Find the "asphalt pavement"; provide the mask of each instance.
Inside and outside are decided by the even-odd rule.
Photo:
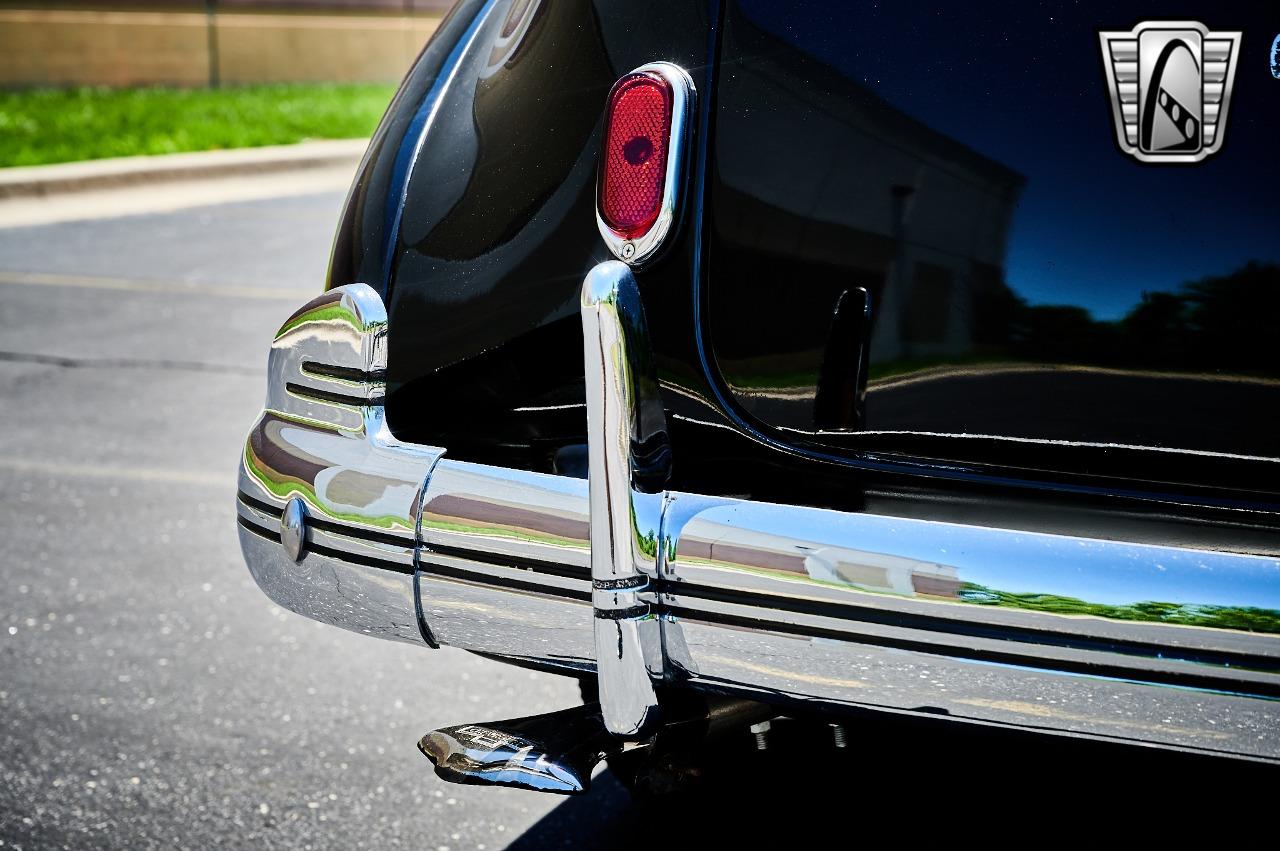
[[[60,847],[501,848],[520,838],[590,836],[594,821],[626,807],[626,794],[606,775],[586,808],[523,791],[453,786],[437,780],[414,743],[435,726],[548,711],[579,702],[576,683],[498,664],[455,650],[428,651],[357,636],[278,609],[258,590],[241,561],[235,528],[235,468],[241,442],[263,401],[267,344],[279,323],[320,288],[343,193],[328,192],[159,213],[0,230],[0,707],[0,846],[36,849]]]

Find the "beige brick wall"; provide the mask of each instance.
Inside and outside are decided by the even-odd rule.
[[[229,83],[303,81],[347,81],[378,80],[399,81],[437,25],[436,18],[225,14],[218,15],[217,33],[221,78]]]
[[[115,86],[158,85],[201,86],[209,81],[208,21],[203,14],[184,12],[134,12],[0,9],[0,86],[94,85]],[[439,18],[377,15],[228,13],[215,17],[219,77],[227,84],[300,81],[399,81],[438,23]]]

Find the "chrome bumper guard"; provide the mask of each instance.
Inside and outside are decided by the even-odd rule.
[[[605,723],[616,735],[643,736],[660,712],[653,686],[664,682],[823,709],[854,707],[916,713],[1280,761],[1280,560],[1264,556],[1137,544],[693,495],[663,490],[665,426],[635,282],[626,265],[610,261],[592,270],[582,288],[591,475],[587,481],[450,460],[443,449],[399,443],[385,425],[383,402],[387,325],[384,306],[372,288],[359,284],[331,289],[287,320],[271,347],[267,407],[252,429],[241,460],[238,503],[241,545],[253,577],[274,602],[310,618],[366,634],[428,646],[450,645],[544,668],[598,674]]]

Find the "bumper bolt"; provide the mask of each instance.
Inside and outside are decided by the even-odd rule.
[[[835,723],[828,724],[831,729],[835,748],[840,749],[847,747],[846,735],[843,725]]]
[[[768,734],[771,728],[770,720],[750,725],[749,729],[755,738],[757,750],[764,751],[768,749]]]
[[[307,511],[300,497],[294,496],[287,502],[281,517],[281,543],[287,555],[295,562],[300,561],[304,555]]]

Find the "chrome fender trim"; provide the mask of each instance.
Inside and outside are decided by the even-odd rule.
[[[1280,761],[1280,560],[1272,556],[1149,545],[684,494],[663,489],[661,421],[654,417],[644,327],[630,270],[610,262],[587,276],[583,303],[588,385],[591,481],[442,459],[443,449],[397,443],[386,429],[380,400],[387,323],[376,295],[362,284],[334,289],[290,318],[272,348],[268,407],[252,431],[241,462],[240,533],[249,568],[272,600],[318,620],[393,639],[457,646],[514,661],[580,673],[598,670],[610,730],[632,736],[654,715],[653,684],[663,681],[779,702],[948,715],[952,718]],[[279,545],[280,517],[293,496],[305,503],[305,538],[298,563]]]

